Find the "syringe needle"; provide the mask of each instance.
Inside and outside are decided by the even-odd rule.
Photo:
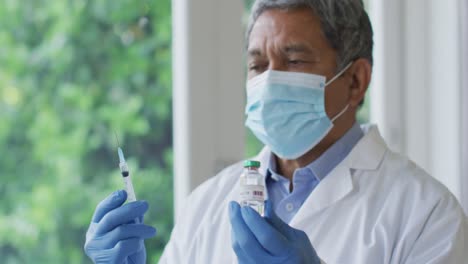
[[[118,147],[120,147],[120,144],[117,134],[118,133],[114,130],[115,137],[118,144],[117,143]]]

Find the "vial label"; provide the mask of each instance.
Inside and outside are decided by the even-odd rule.
[[[241,186],[240,195],[241,202],[242,201],[254,201],[263,202],[264,200],[264,187],[260,185],[243,185],[245,186]]]
[[[245,184],[248,185],[257,185],[258,183],[258,179],[254,178],[249,178],[245,179]]]

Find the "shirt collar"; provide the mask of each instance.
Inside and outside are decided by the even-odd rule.
[[[329,148],[318,158],[303,168],[297,169],[294,174],[296,175],[298,171],[309,170],[314,177],[320,181],[336,167],[351,151],[357,143],[364,135],[362,130],[358,123],[355,123],[344,135]],[[270,178],[276,181],[280,180],[281,181],[287,180],[285,177],[277,173],[277,166],[275,156],[270,152],[266,174],[265,175],[267,179]]]

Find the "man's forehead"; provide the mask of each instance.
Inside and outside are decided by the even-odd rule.
[[[273,46],[284,51],[305,52],[311,52],[319,46],[313,43],[318,39],[323,37],[319,21],[317,21],[315,17],[309,9],[296,9],[287,11],[274,9],[267,10],[261,14],[250,32],[249,41],[248,53],[253,55],[257,54],[265,49]]]

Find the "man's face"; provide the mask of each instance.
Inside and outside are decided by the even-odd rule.
[[[328,82],[336,73],[337,67],[336,63],[337,55],[335,50],[330,46],[322,32],[320,21],[309,8],[303,8],[285,11],[276,9],[268,10],[262,13],[255,23],[251,32],[249,42],[247,63],[248,69],[248,80],[268,70],[299,72],[316,74],[326,76]],[[339,78],[325,88],[325,102],[327,115],[332,118],[338,113],[347,105],[348,91],[344,86],[348,84],[350,80],[346,81],[345,78]]]

